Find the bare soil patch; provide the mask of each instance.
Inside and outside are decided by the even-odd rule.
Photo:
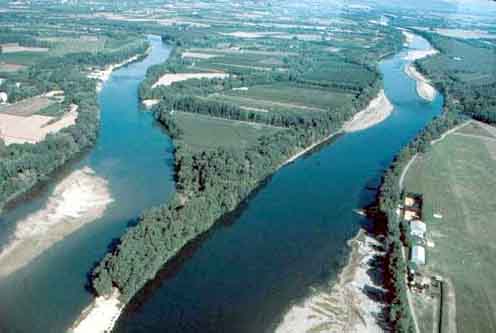
[[[0,137],[2,138],[6,145],[28,143],[36,143],[45,139],[48,134],[57,132],[64,128],[75,124],[78,114],[76,105],[71,105],[71,111],[60,118],[56,118],[48,116],[37,115],[25,116],[20,116],[8,114],[0,114]]]
[[[25,117],[30,116],[36,113],[42,109],[51,105],[55,102],[47,96],[34,96],[36,97],[27,98],[14,104],[2,105],[0,107],[0,114],[6,114]]]
[[[6,73],[15,72],[23,69],[27,67],[23,65],[9,63],[1,62],[0,63],[0,72],[8,72]]]
[[[196,52],[183,52],[181,55],[182,58],[186,58],[201,59],[210,59],[218,56],[219,55],[211,54]]]
[[[46,48],[36,47],[31,47],[21,46],[17,43],[8,43],[4,44],[1,44],[0,46],[3,54],[4,53],[8,53],[25,52],[46,52],[50,49]]]

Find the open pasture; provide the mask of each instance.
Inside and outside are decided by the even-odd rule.
[[[496,332],[496,290],[493,285],[496,280],[496,247],[494,243],[496,236],[496,205],[494,199],[496,187],[496,155],[491,153],[491,149],[496,150],[496,140],[480,127],[470,125],[461,130],[449,135],[442,141],[438,143],[426,154],[417,159],[409,170],[406,179],[406,190],[410,192],[422,193],[424,197],[423,215],[428,228],[428,237],[436,246],[427,250],[427,269],[451,279],[454,285],[456,297],[456,321],[458,332]],[[427,320],[433,313],[419,311],[420,321]],[[433,214],[441,214],[443,218],[435,218]]]
[[[184,112],[175,112],[173,115],[178,125],[184,132],[179,140],[188,145],[195,151],[199,151],[213,149],[219,147],[239,149],[244,149],[251,145],[256,143],[258,138],[263,135],[270,135],[283,129],[271,126],[260,124],[237,121]]]
[[[5,63],[15,65],[28,66],[36,63],[48,57],[49,52],[18,52],[14,53],[4,53],[0,54],[0,63]]]

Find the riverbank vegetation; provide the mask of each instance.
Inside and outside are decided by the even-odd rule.
[[[418,60],[416,64],[420,71],[434,83],[437,89],[443,91],[457,109],[475,119],[488,123],[496,123],[496,45],[486,43],[482,40],[467,40],[448,37],[429,32],[419,31],[440,53],[428,58]]]
[[[430,149],[431,141],[440,138],[443,133],[461,123],[463,119],[458,113],[446,111],[443,115],[434,120],[406,147],[398,154],[388,171],[384,175],[379,194],[379,205],[381,212],[386,216],[387,248],[385,275],[386,286],[389,291],[388,300],[389,307],[388,312],[388,319],[391,323],[395,332],[414,332],[415,329],[407,298],[407,288],[405,280],[407,266],[405,257],[402,253],[405,232],[408,227],[402,223],[397,212],[398,206],[402,203],[403,190],[400,186],[400,180],[403,170],[411,159],[416,155],[425,153]]]
[[[0,112],[4,111],[13,114],[28,112],[60,117],[74,109],[72,105],[77,106],[77,119],[75,124],[48,136],[43,141],[36,144],[27,143],[6,145],[3,141],[0,147],[0,208],[11,200],[24,193],[40,182],[44,180],[55,170],[95,143],[99,125],[99,112],[95,89],[95,80],[87,78],[87,72],[93,68],[100,68],[116,62],[120,62],[134,55],[144,53],[147,48],[144,36],[136,34],[126,34],[118,31],[93,33],[61,32],[51,24],[49,19],[40,19],[48,13],[41,10],[35,15],[18,12],[12,15],[3,15],[0,21],[1,36],[0,41],[2,45],[18,45],[17,49],[10,47],[7,53],[5,47],[0,54],[0,75],[1,79],[0,92],[4,93],[10,106],[0,108]],[[38,97],[50,91],[63,91],[63,101],[53,104],[50,98]],[[50,101],[43,110],[36,110],[40,103],[26,102],[30,97],[32,101]],[[19,66],[17,71],[1,71],[5,64]],[[45,52],[31,51],[29,47],[43,47]],[[64,24],[69,22],[67,17],[58,17],[59,23]],[[80,22],[83,32],[92,29]],[[99,39],[103,43],[98,47],[92,47]],[[66,46],[70,44],[80,45],[71,49]]]
[[[168,62],[150,68],[139,92],[141,100],[159,100],[153,111],[155,116],[168,130],[174,140],[176,163],[176,194],[168,203],[144,212],[136,226],[130,229],[121,239],[118,245],[101,261],[92,274],[93,287],[98,295],[109,295],[115,286],[120,290],[122,300],[126,302],[172,257],[188,242],[207,230],[223,215],[235,209],[263,180],[274,172],[291,157],[311,145],[339,131],[343,123],[365,107],[380,91],[383,83],[376,66],[381,56],[397,51],[402,43],[401,34],[395,30],[368,24],[362,14],[356,16],[363,24],[359,34],[335,32],[348,36],[346,43],[327,35],[320,30],[320,25],[293,13],[297,27],[278,25],[278,15],[258,19],[253,22],[257,28],[243,26],[236,20],[226,20],[226,15],[237,15],[238,7],[228,7],[231,13],[224,10],[223,23],[204,26],[209,19],[205,12],[201,17],[202,26],[191,24],[187,29],[163,27],[162,38],[165,42],[172,43],[174,47]],[[185,80],[165,86],[154,86],[163,75],[186,73],[221,73],[230,74],[226,78]],[[267,25],[277,24],[278,34],[270,34],[263,32]],[[334,28],[326,22],[324,30]],[[251,127],[249,131],[239,129],[247,126]],[[368,48],[362,48],[365,39]],[[218,129],[220,120],[224,129]],[[262,133],[253,134],[253,128]],[[358,58],[358,48],[363,56]],[[351,23],[344,21],[343,27]]]
[[[467,120],[467,116],[489,123],[494,123],[495,116],[494,90],[496,86],[495,64],[494,47],[480,40],[463,40],[446,37],[428,31],[414,29],[415,32],[423,36],[440,52],[432,56],[415,61],[416,66],[422,74],[428,78],[444,96],[445,102],[443,115],[434,121],[414,140],[404,149],[397,156],[384,177],[379,197],[381,211],[386,215],[388,237],[387,278],[390,295],[389,319],[397,332],[413,332],[415,329],[406,294],[405,275],[407,267],[406,259],[402,252],[402,248],[407,240],[408,225],[402,224],[396,211],[401,202],[404,191],[399,185],[401,175],[408,162],[416,155],[423,156],[431,150],[431,142],[439,138],[444,133],[462,122]]]

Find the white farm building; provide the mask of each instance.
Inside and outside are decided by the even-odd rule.
[[[414,245],[411,250],[410,259],[410,261],[414,263],[419,266],[421,265],[425,265],[426,261],[426,252],[424,246]]]
[[[415,236],[420,238],[423,239],[425,238],[426,230],[427,232],[426,224],[423,222],[419,220],[414,220],[410,222],[410,232],[411,236]]]

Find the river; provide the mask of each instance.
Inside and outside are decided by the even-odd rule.
[[[443,98],[439,96],[429,104],[416,95],[415,82],[403,73],[405,51],[381,62],[380,69],[384,76],[385,93],[394,105],[396,111],[383,123],[363,131],[342,135],[279,171],[232,216],[216,226],[212,231],[186,249],[137,295],[122,315],[115,328],[115,332],[271,332],[292,303],[297,302],[309,294],[312,287],[318,287],[336,278],[348,255],[346,241],[354,236],[366,219],[353,213],[353,209],[365,206],[374,200],[375,192],[366,188],[377,186],[383,173],[399,150],[405,145],[435,116],[442,112]],[[429,49],[429,43],[417,36],[410,47],[417,49]]]
[[[118,332],[270,332],[291,305],[307,296],[311,289],[336,278],[348,255],[346,243],[367,220],[353,213],[353,209],[365,206],[373,200],[375,192],[366,189],[376,186],[395,154],[405,145],[435,116],[441,112],[443,100],[441,95],[429,104],[416,95],[415,82],[404,74],[404,51],[381,62],[380,69],[384,76],[385,92],[395,107],[395,112],[384,122],[366,130],[339,136],[276,173],[233,214],[216,225],[212,230],[189,245],[173,260],[166,265],[157,278],[149,283],[128,305],[114,328]],[[102,127],[98,144],[86,158],[70,169],[89,165],[109,181],[115,201],[102,219],[81,229],[43,254],[37,261],[0,283],[0,331],[4,332],[58,332],[69,326],[92,298],[83,287],[92,264],[99,259],[112,239],[122,234],[128,222],[136,217],[142,209],[163,202],[172,191],[170,142],[148,114],[139,112],[136,89],[148,66],[163,60],[170,51],[158,41],[153,39],[153,52],[144,60],[115,71],[101,93]],[[19,218],[39,208],[50,194],[51,184],[31,200],[19,206],[5,216],[0,226],[0,237],[5,237]],[[430,44],[416,36],[412,48],[427,49]]]
[[[148,68],[167,59],[170,49],[162,43],[159,37],[149,37],[153,47],[150,54],[144,60],[136,62],[115,71],[104,85],[99,97],[101,112],[101,127],[97,145],[82,158],[58,172],[54,181],[33,193],[30,198],[2,216],[0,224],[0,242],[4,243],[12,234],[17,221],[44,206],[57,183],[72,171],[88,166],[99,176],[107,180],[114,200],[101,219],[87,225],[62,241],[57,243],[25,268],[0,281],[0,332],[64,332],[92,300],[92,295],[84,288],[87,281],[87,275],[94,263],[104,256],[111,241],[124,233],[128,225],[146,208],[165,202],[174,190],[172,148],[171,141],[160,126],[149,113],[140,110],[137,89]]]

